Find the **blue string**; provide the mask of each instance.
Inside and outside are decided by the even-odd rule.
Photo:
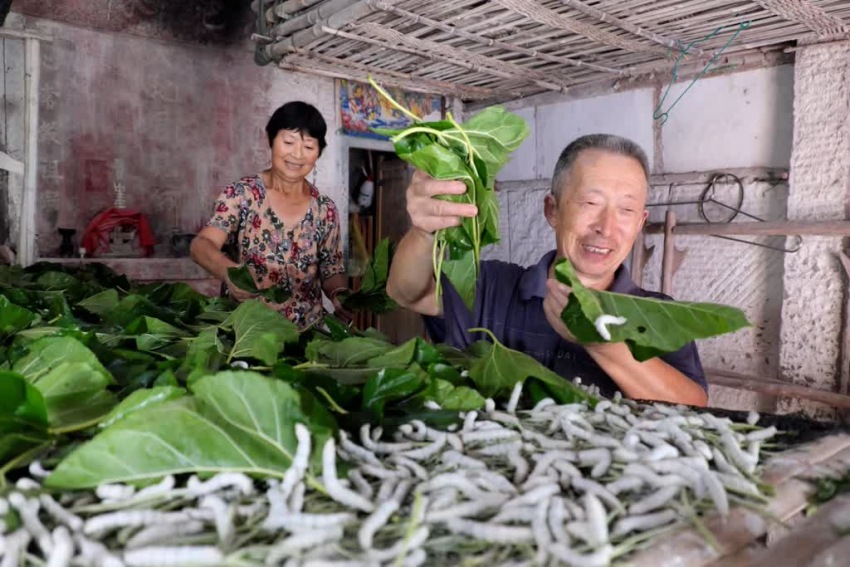
[[[701,39],[695,40],[689,43],[681,52],[674,63],[673,74],[671,80],[666,89],[659,103],[652,113],[655,120],[662,119],[662,125],[666,122],[669,117],[669,113],[691,88],[709,69],[715,62],[726,48],[732,43],[739,33],[751,25],[751,21],[747,21],[739,24],[738,28],[725,44],[716,53],[709,61],[702,70],[676,99],[666,111],[659,113],[670,90],[678,77],[678,67],[682,59],[692,47],[706,41],[719,34],[724,26],[719,27],[709,34]]]

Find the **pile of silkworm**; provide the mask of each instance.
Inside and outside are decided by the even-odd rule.
[[[503,410],[489,400],[483,411],[463,414],[463,422],[447,431],[434,429],[419,421],[410,421],[385,439],[380,429],[364,425],[355,438],[344,432],[321,447],[312,447],[310,432],[301,423],[294,426],[298,444],[291,466],[281,480],[252,479],[239,473],[223,472],[203,482],[196,476],[165,477],[158,483],[139,489],[122,484],[103,485],[94,490],[50,494],[39,481],[46,473],[37,462],[0,500],[0,567],[15,565],[67,566],[282,565],[293,567],[453,564],[474,558],[476,564],[604,566],[651,542],[658,534],[710,513],[726,514],[737,501],[757,505],[768,501],[759,487],[757,474],[761,447],[776,434],[775,428],[758,428],[756,413],[743,424],[680,406],[635,403],[618,397],[590,408],[584,404],[559,405],[546,399],[527,411],[516,411],[519,385]],[[314,451],[322,452],[322,475],[312,477],[308,464]]]

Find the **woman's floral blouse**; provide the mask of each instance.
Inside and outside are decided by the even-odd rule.
[[[214,215],[208,224],[225,232],[235,239],[239,256],[233,260],[248,266],[259,289],[282,286],[292,293],[291,298],[282,304],[270,304],[302,329],[311,325],[320,319],[323,313],[321,281],[344,271],[341,248],[338,210],[332,199],[319,193],[315,186],[309,183],[311,198],[306,214],[298,226],[285,226],[267,202],[265,186],[260,176],[251,176],[225,187],[215,203]]]

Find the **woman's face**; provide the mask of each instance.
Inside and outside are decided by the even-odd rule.
[[[319,141],[305,133],[293,130],[280,130],[273,141],[272,150],[272,168],[274,172],[285,180],[294,182],[302,180],[311,172],[319,156]]]

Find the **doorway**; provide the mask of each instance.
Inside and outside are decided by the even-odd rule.
[[[351,147],[348,154],[349,208],[349,262],[353,289],[357,289],[364,265],[363,258],[370,258],[376,246],[385,238],[389,239],[391,246],[395,247],[410,227],[410,223],[405,206],[405,191],[412,175],[412,168],[391,151]],[[421,315],[402,309],[397,310],[380,316],[370,313],[359,313],[354,323],[360,328],[374,327],[383,333],[396,345],[415,337],[426,337]]]

